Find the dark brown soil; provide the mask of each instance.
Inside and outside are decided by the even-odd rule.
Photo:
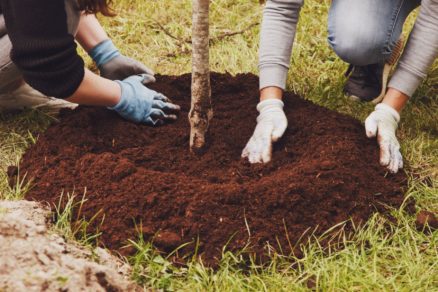
[[[434,230],[438,229],[438,221],[437,217],[434,213],[427,211],[422,210],[424,211],[420,211],[417,215],[416,221],[416,225],[419,230],[427,230],[427,226],[428,227],[432,230]]]
[[[222,248],[228,243],[228,249],[234,251],[249,245],[248,249],[260,258],[269,253],[267,248],[282,253],[289,253],[304,233],[310,234],[317,227],[316,235],[338,223],[351,218],[357,223],[367,220],[372,213],[378,211],[385,212],[385,205],[399,207],[403,200],[406,178],[404,174],[390,175],[378,164],[378,148],[376,142],[366,138],[363,127],[359,121],[305,101],[290,93],[286,94],[286,111],[290,125],[283,139],[275,146],[273,163],[263,166],[252,166],[240,159],[241,152],[255,127],[257,113],[255,109],[258,97],[258,81],[257,76],[246,74],[236,76],[213,74],[212,80],[215,115],[211,127],[208,150],[201,156],[192,155],[188,150],[189,128],[187,118],[190,101],[190,75],[177,77],[159,76],[154,88],[164,93],[182,106],[182,112],[177,123],[158,128],[132,124],[118,117],[114,112],[97,108],[81,108],[61,113],[60,122],[52,125],[27,152],[23,157],[20,171],[34,178],[34,188],[26,195],[29,200],[45,201],[56,204],[62,191],[81,195],[86,187],[86,201],[81,213],[89,219],[102,209],[105,214],[101,239],[103,244],[112,249],[128,253],[123,247],[129,238],[137,237],[136,227],[141,223],[143,235],[146,240],[154,239],[155,246],[167,254],[185,242],[194,243],[181,251],[179,255],[192,253],[199,237],[198,253],[208,263],[213,263],[221,256]]]

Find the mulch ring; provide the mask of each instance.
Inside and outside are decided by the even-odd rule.
[[[46,201],[53,205],[58,204],[61,193],[76,193],[78,200],[86,189],[86,201],[81,211],[84,218],[90,220],[98,211],[105,215],[100,241],[102,245],[126,255],[133,252],[132,248],[125,248],[128,239],[138,239],[140,229],[145,240],[153,240],[154,246],[167,255],[184,243],[191,243],[177,252],[179,257],[192,254],[198,241],[197,251],[205,263],[213,265],[220,259],[224,245],[233,252],[246,247],[247,252],[262,261],[273,251],[285,254],[292,252],[299,256],[298,240],[306,241],[312,232],[317,236],[337,223],[351,219],[357,224],[366,221],[375,211],[387,213],[387,206],[398,208],[403,202],[407,179],[405,174],[390,175],[379,164],[378,147],[375,140],[366,138],[363,126],[359,121],[304,100],[289,92],[285,94],[285,109],[289,122],[289,127],[283,138],[274,147],[273,162],[266,165],[251,165],[240,158],[241,152],[254,130],[257,114],[255,107],[258,101],[258,78],[250,74],[231,75],[212,74],[212,84],[214,115],[210,130],[208,150],[199,157],[189,152],[189,125],[187,117],[190,105],[190,75],[174,76],[158,76],[158,82],[151,87],[165,94],[183,107],[178,122],[157,128],[134,124],[124,120],[115,113],[102,108],[82,107],[61,112],[59,122],[53,124],[23,156],[19,172],[33,179],[33,187],[25,198],[29,200]],[[17,173],[15,168],[9,168],[11,178]],[[98,226],[99,217],[93,227]]]

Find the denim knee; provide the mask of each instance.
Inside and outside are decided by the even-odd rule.
[[[329,28],[328,42],[338,56],[344,61],[351,64],[361,66],[383,62],[391,51],[385,48],[387,45],[387,39],[384,34],[380,33],[376,30],[372,29],[367,29],[344,26],[342,28],[335,30],[330,30],[330,25]]]
[[[378,63],[385,61],[390,55],[393,47],[399,38],[406,18],[413,9],[419,4],[419,0],[352,0],[333,0],[329,12],[328,30],[329,34],[328,41],[331,46],[339,57],[350,64],[357,65],[366,65]]]

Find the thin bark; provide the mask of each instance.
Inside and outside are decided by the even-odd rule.
[[[191,127],[190,140],[190,149],[195,152],[201,150],[205,145],[205,138],[213,112],[211,102],[211,89],[210,80],[209,57],[209,0],[193,0],[193,13],[192,36],[193,51],[192,60],[192,96],[191,109],[189,113],[189,118]]]

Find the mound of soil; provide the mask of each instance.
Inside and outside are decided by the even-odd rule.
[[[225,244],[229,250],[238,250],[244,247],[261,258],[272,250],[289,254],[304,233],[303,241],[317,227],[316,235],[338,223],[351,218],[357,223],[364,221],[375,211],[385,212],[385,206],[401,206],[406,178],[404,174],[390,175],[378,163],[378,147],[375,141],[366,138],[363,127],[359,121],[313,104],[290,93],[285,94],[286,111],[290,125],[282,140],[275,145],[273,163],[253,166],[239,157],[255,126],[257,113],[255,107],[258,97],[258,77],[246,73],[236,76],[213,74],[212,81],[215,115],[211,125],[208,150],[200,157],[189,152],[189,124],[187,118],[190,102],[190,75],[176,77],[160,76],[153,88],[165,94],[183,107],[178,122],[158,128],[130,123],[120,118],[113,112],[99,108],[82,107],[74,111],[68,110],[62,112],[58,123],[52,125],[25,154],[21,163],[20,172],[34,179],[34,186],[27,195],[27,199],[57,204],[62,191],[81,195],[86,187],[86,201],[81,214],[89,219],[102,209],[105,219],[101,229],[103,245],[126,254],[130,251],[122,248],[129,238],[137,238],[139,228],[146,240],[153,240],[156,247],[167,254],[184,243],[193,242],[179,253],[190,254],[199,238],[198,254],[208,263],[214,263],[220,256]]]

